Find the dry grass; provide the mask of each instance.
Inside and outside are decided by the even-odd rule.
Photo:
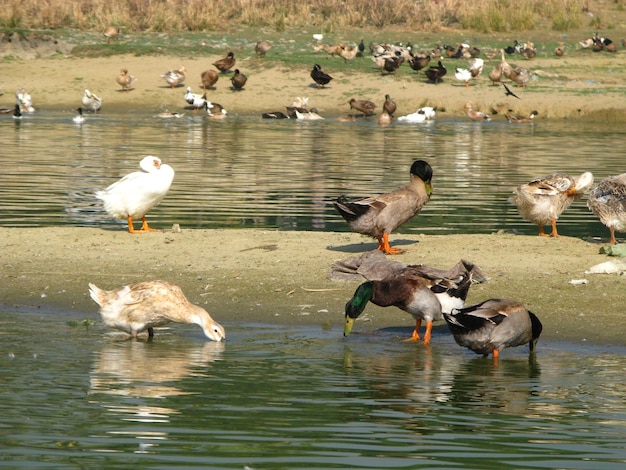
[[[531,30],[546,19],[554,30],[563,31],[579,27],[583,17],[583,0],[530,0],[523,2],[511,0],[355,0],[348,2],[341,0],[314,0],[307,2],[288,0],[223,0],[219,1],[193,0],[5,0],[0,13],[0,25],[6,28],[98,30],[113,24],[127,31],[173,32],[180,31],[226,31],[234,25],[253,27],[267,27],[279,31],[294,27],[313,27],[322,32],[330,32],[349,27],[363,28],[368,27],[383,28],[391,26],[408,27],[417,31],[433,31],[454,25],[482,32]],[[621,1],[604,0],[606,4],[613,9],[621,7]]]

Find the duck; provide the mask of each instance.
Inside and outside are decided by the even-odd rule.
[[[463,82],[465,87],[469,87],[469,82],[472,78],[472,74],[469,69],[461,68],[455,68],[455,76],[456,80]]]
[[[527,116],[513,115],[514,114],[505,113],[505,117],[509,123],[514,123],[518,124],[523,123],[532,123],[534,122],[534,118],[538,115],[538,111],[534,110]]]
[[[301,120],[323,120],[324,118],[319,114],[317,109],[313,108],[309,111],[302,109],[295,108],[294,111],[295,111],[296,119]]]
[[[173,89],[184,82],[186,78],[187,69],[183,66],[182,66],[177,69],[168,71],[161,75],[161,78],[167,82],[171,87]]]
[[[474,58],[470,60],[469,65],[469,70],[472,76],[472,78],[477,78],[482,72],[484,68],[484,60],[480,58]]]
[[[547,236],[542,225],[551,224],[552,230],[549,236],[554,237],[559,237],[556,222],[561,213],[577,198],[581,197],[584,193],[593,183],[593,173],[585,172],[576,177],[559,173],[538,178],[517,187],[509,201],[516,205],[520,214],[525,220],[537,224],[540,236]]]
[[[598,217],[603,224],[609,228],[610,236],[609,244],[617,244],[615,232],[622,232],[626,231],[626,172],[619,175],[608,177],[600,182],[590,193],[587,204],[589,209]]]
[[[432,107],[420,107],[416,112],[403,116],[398,117],[397,120],[403,122],[423,122],[432,120],[436,114],[436,108]]]
[[[23,116],[22,111],[21,113],[20,105],[18,104],[16,104],[14,108],[12,116],[14,120],[21,120]]]
[[[274,112],[266,112],[261,114],[262,119],[288,119],[291,117],[280,111],[276,111]]]
[[[532,42],[529,42],[525,43],[520,51],[520,54],[525,58],[523,59],[529,60],[533,59],[536,55],[536,49],[533,43]]]
[[[206,113],[205,118],[216,119],[224,119],[228,115],[227,111],[221,104],[213,102],[206,102],[205,109]]]
[[[412,54],[411,58],[408,61],[409,65],[411,69],[417,72],[427,67],[430,62],[431,58],[430,54],[424,53],[419,53],[415,54]]]
[[[247,81],[247,76],[242,73],[241,73],[239,69],[235,69],[235,71],[231,79],[232,88],[234,91],[238,91],[242,90],[245,85]]]
[[[423,344],[428,345],[431,340],[433,322],[443,320],[443,312],[463,307],[471,284],[471,274],[464,274],[455,279],[427,275],[423,270],[416,266],[408,266],[398,271],[390,274],[381,280],[369,280],[359,285],[351,299],[346,303],[345,312],[344,336],[348,336],[351,331],[355,320],[364,310],[368,302],[381,307],[395,306],[412,315],[415,320],[415,327],[411,336],[407,341],[420,341],[419,332],[422,322],[426,322],[426,328],[423,339]]]
[[[32,98],[25,88],[21,87],[16,90],[16,102],[20,107],[21,112],[26,113],[31,113],[35,111],[35,109],[32,105]]]
[[[385,94],[385,100],[383,104],[383,109],[391,118],[395,112],[397,108],[397,106],[389,94]]]
[[[221,73],[226,73],[235,66],[236,60],[232,51],[229,51],[225,57],[216,61],[211,65],[215,66]]]
[[[489,72],[488,77],[492,84],[493,85],[497,86],[502,80],[502,67],[499,65],[497,65]]]
[[[527,68],[521,67],[512,68],[507,77],[514,82],[520,87],[525,87],[527,83],[530,78],[530,72]]]
[[[201,81],[204,91],[208,89],[212,89],[218,80],[219,78],[219,73],[213,70],[207,70],[201,73]]]
[[[133,338],[137,338],[139,333],[147,330],[150,339],[154,336],[154,328],[171,323],[195,324],[201,327],[206,337],[211,340],[219,342],[226,339],[225,331],[223,327],[213,319],[205,309],[191,303],[178,285],[162,280],[153,280],[123,286],[109,291],[103,290],[92,283],[88,283],[90,298],[101,307],[99,311],[106,326],[120,330],[130,334]]]
[[[358,100],[352,97],[348,102],[350,109],[354,109],[361,112],[364,116],[368,116],[374,114],[376,106],[372,101],[366,100]]]
[[[107,44],[111,43],[111,39],[116,39],[120,36],[121,36],[122,32],[121,28],[111,26],[104,28],[103,34],[107,39]]]
[[[311,77],[317,85],[317,86],[322,88],[330,82],[333,78],[322,70],[321,66],[318,64],[314,64],[313,68],[310,74]]]
[[[82,108],[80,107],[76,109],[77,113],[73,118],[73,122],[77,123],[78,124],[82,123],[85,121],[85,117],[84,117]]]
[[[474,110],[472,102],[467,102],[464,107],[466,114],[470,119],[477,121],[490,121],[492,120],[491,116],[483,112]]]
[[[501,54],[500,70],[503,76],[507,78],[509,78],[513,68],[506,60],[504,54],[504,50],[502,49],[500,50]]]
[[[391,124],[392,120],[392,116],[385,110],[383,110],[383,112],[378,116],[377,120],[377,124],[383,126]]]
[[[564,55],[565,51],[565,46],[563,42],[562,42],[555,48],[554,52],[557,57],[561,57]]]
[[[357,47],[353,46],[348,46],[340,45],[339,48],[339,55],[344,59],[344,63],[346,63],[350,60],[352,60],[357,56],[358,52],[359,52]]]
[[[494,361],[498,360],[500,354],[504,349],[528,344],[531,352],[535,350],[537,341],[542,333],[542,323],[536,315],[527,309],[520,303],[512,300],[492,298],[465,308],[455,309],[450,313],[443,312],[443,316],[457,344],[485,356],[492,354]]]
[[[333,204],[338,213],[344,218],[353,231],[376,238],[378,242],[378,249],[387,254],[393,255],[403,253],[401,249],[391,247],[389,243],[389,234],[394,230],[418,214],[423,207],[430,199],[432,192],[432,168],[425,160],[415,160],[412,165],[410,171],[410,182],[406,185],[389,193],[365,198],[350,202],[343,196],[339,197]]]
[[[95,113],[101,109],[102,103],[102,99],[98,96],[91,92],[87,89],[85,89],[82,99],[82,104],[89,110]]]
[[[184,116],[184,114],[185,113],[164,111],[153,116],[154,117],[166,119],[175,118],[180,118]]]
[[[136,80],[135,76],[129,74],[128,69],[122,68],[119,75],[117,76],[116,81],[122,88],[123,91],[127,91],[131,90],[133,85]]]
[[[507,47],[503,49],[503,51],[510,55],[515,53],[519,51],[521,47],[518,41],[516,40],[515,39],[513,45]]]
[[[439,59],[437,66],[431,66],[425,70],[425,74],[430,81],[436,84],[443,81],[443,76],[446,76],[447,70]]]
[[[255,45],[255,52],[259,58],[264,57],[265,57],[266,53],[270,50],[272,46],[270,42],[266,40],[259,40]]]
[[[172,167],[166,164],[162,163],[161,159],[155,156],[145,156],[140,163],[141,171],[132,172],[103,190],[96,192],[95,196],[104,202],[104,208],[107,213],[116,218],[126,220],[128,224],[128,231],[133,234],[158,231],[149,227],[146,217],[147,212],[160,203],[168,192],[174,177],[174,171]],[[142,219],[142,226],[141,230],[134,230],[133,219]]]
[[[192,92],[192,87],[187,87],[186,92],[184,96],[184,100],[195,109],[193,110],[196,111],[201,108],[204,108],[207,101],[206,92],[202,95]]]

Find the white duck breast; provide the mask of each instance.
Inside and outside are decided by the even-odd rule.
[[[132,225],[132,219],[143,219],[142,231],[151,231],[144,217],[149,210],[159,204],[168,192],[174,177],[174,171],[172,167],[162,163],[158,157],[152,156],[146,156],[140,163],[141,171],[130,173],[104,190],[96,192],[96,197],[103,200],[105,210],[113,217],[127,220],[130,233],[136,232]]]

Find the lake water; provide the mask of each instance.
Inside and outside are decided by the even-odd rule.
[[[522,468],[621,469],[626,465],[626,354],[619,349],[540,342],[536,357],[529,357],[526,347],[505,351],[497,364],[456,346],[450,335],[437,328],[430,348],[397,340],[410,331],[393,329],[343,338],[341,329],[253,324],[225,324],[229,336],[225,344],[205,341],[199,328],[179,326],[157,331],[154,341],[134,341],[104,330],[101,324],[86,326],[75,312],[4,311],[0,317],[0,468],[192,468],[215,469],[443,468],[518,469]]]
[[[431,347],[399,342],[409,331],[385,330],[343,338],[341,330],[320,327],[226,323],[227,343],[206,342],[198,328],[178,326],[158,331],[154,341],[131,341],[87,321],[93,313],[3,306],[0,298],[0,468],[189,468],[216,469],[443,468],[518,469],[522,468],[621,469],[626,466],[626,356],[624,348],[540,342],[537,355],[529,357],[526,347],[505,351],[497,364],[458,347],[444,329],[436,329]],[[267,227],[285,230],[349,230],[329,204],[338,195],[357,196],[380,193],[406,183],[411,162],[422,157],[433,165],[435,194],[422,213],[399,231],[429,233],[488,233],[502,229],[534,234],[537,228],[523,221],[507,200],[515,186],[547,173],[592,171],[597,179],[626,171],[622,125],[538,121],[534,126],[516,126],[501,122],[477,123],[439,118],[433,123],[380,127],[373,123],[266,121],[246,115],[213,122],[192,114],[170,121],[128,114],[88,116],[86,124],[74,125],[71,113],[40,112],[16,123],[7,115],[0,123],[0,225],[16,227],[66,225],[125,229],[104,213],[92,194],[136,168],[142,156],[154,153],[177,170],[169,196],[148,217],[155,227]],[[564,213],[558,227],[563,235],[608,237],[608,232],[586,208],[584,198]]]
[[[501,229],[536,234],[537,228],[522,220],[508,200],[515,187],[534,178],[556,172],[576,174],[592,170],[597,180],[626,171],[626,151],[615,143],[624,140],[623,126],[565,121],[515,125],[500,121],[485,123],[439,118],[427,124],[398,123],[384,128],[371,121],[341,123],[331,119],[323,121],[264,120],[255,116],[231,116],[223,121],[212,121],[189,112],[182,119],[164,120],[145,115],[119,114],[89,115],[87,122],[79,126],[72,122],[73,113],[35,113],[16,123],[7,115],[0,126],[0,144],[4,150],[0,156],[0,226],[74,225],[124,228],[122,223],[107,216],[93,194],[137,168],[139,160],[149,153],[160,157],[177,171],[174,183],[166,199],[148,215],[155,227],[169,227],[176,222],[187,228],[256,227],[302,230],[348,231],[348,227],[330,204],[337,196],[360,197],[392,190],[408,181],[408,169],[415,158],[427,159],[434,169],[434,195],[420,215],[400,228],[398,232],[449,233],[489,233]],[[585,199],[575,202],[558,221],[561,234],[573,236],[608,236],[607,230],[587,208]]]

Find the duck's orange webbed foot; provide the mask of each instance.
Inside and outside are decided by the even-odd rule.
[[[416,320],[416,325],[411,337],[404,340],[402,341],[407,342],[412,342],[412,341],[416,342],[420,340],[419,331],[420,326],[421,328],[421,319],[417,319],[419,320]]]
[[[142,226],[141,231],[146,232],[158,232],[161,230],[150,228],[148,225],[148,223],[145,217],[146,216],[142,217]]]
[[[404,250],[398,249],[399,248],[394,248],[389,245],[388,234],[384,232],[382,237],[378,239],[378,249],[384,253],[392,255],[404,253]]]

